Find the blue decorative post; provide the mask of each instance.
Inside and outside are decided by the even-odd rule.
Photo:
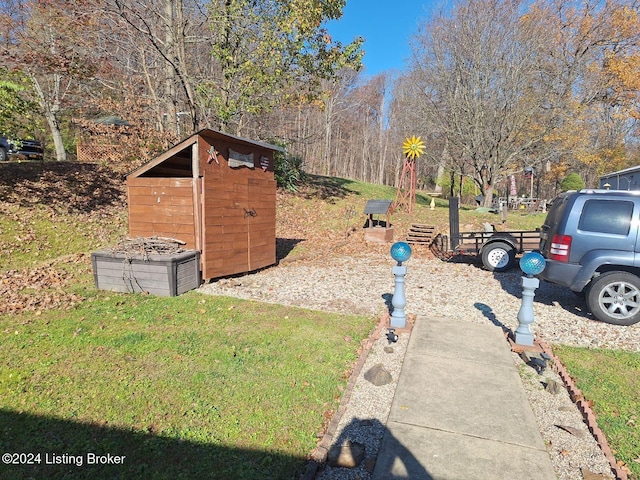
[[[407,261],[411,256],[412,251],[410,245],[404,242],[397,242],[392,245],[390,252],[393,259],[397,261],[397,265],[393,267],[393,273],[395,277],[395,288],[392,300],[393,311],[391,315],[390,324],[391,327],[402,328],[406,327],[406,315],[404,309],[406,302],[404,285],[407,268],[401,264]]]
[[[522,278],[522,285],[523,289],[522,296],[522,304],[517,316],[519,325],[515,332],[515,343],[522,345],[532,346],[534,342],[534,337],[531,330],[531,325],[534,321],[533,302],[535,290],[539,285],[539,279],[533,277],[543,271],[546,265],[544,257],[538,252],[527,252],[521,259],[519,263],[521,269],[525,275]]]

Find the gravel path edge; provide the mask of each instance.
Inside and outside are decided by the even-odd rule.
[[[380,337],[383,330],[388,329],[390,315],[386,313],[380,317],[379,322],[367,339],[363,341],[361,353],[353,368],[343,395],[338,408],[336,412],[333,416],[322,438],[310,456],[306,471],[298,480],[314,480],[326,459],[343,416],[347,410],[349,402],[357,380],[361,374],[369,353],[374,344]],[[407,326],[402,332],[410,333],[413,323],[410,319],[408,319]]]
[[[594,439],[597,443],[611,467],[612,472],[615,476],[617,480],[628,480],[628,476],[626,472],[618,463],[609,445],[605,435],[598,425],[595,414],[587,401],[562,362],[553,352],[550,346],[545,342],[536,339],[536,342],[545,353],[551,357],[555,371],[562,380],[573,402],[582,415],[585,423]]]

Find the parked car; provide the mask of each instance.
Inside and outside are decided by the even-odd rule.
[[[42,143],[38,141],[25,139],[15,140],[0,136],[0,161],[7,161],[13,159],[31,159],[43,161],[44,157],[44,151]]]
[[[623,191],[586,189],[561,194],[554,200],[541,228],[540,239],[540,250],[546,261],[546,266],[540,276],[543,280],[570,288],[573,292],[584,293],[587,307],[597,319],[612,324],[629,326],[640,321],[640,191]]]

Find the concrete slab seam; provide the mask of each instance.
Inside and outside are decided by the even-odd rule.
[[[426,430],[431,430],[454,435],[458,435],[465,437],[486,441],[495,442],[495,443],[508,445],[528,450],[548,454],[547,450],[544,448],[533,448],[530,446],[518,443],[497,440],[495,439],[491,439],[478,435],[474,435],[462,432],[455,431],[432,427],[394,420],[394,421],[389,422],[401,425],[405,425],[411,427],[417,427]]]
[[[491,365],[501,371],[513,372],[513,365],[500,365],[490,364],[485,361],[478,361],[471,358],[460,358],[460,356],[451,356],[443,355],[441,352],[435,353],[428,352],[424,353],[418,353],[418,354],[409,352],[406,356],[408,358],[420,358],[436,360],[452,360],[460,362],[464,362],[465,364],[482,366],[485,365]]]

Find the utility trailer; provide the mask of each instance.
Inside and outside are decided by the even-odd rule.
[[[524,252],[539,249],[540,233],[539,229],[527,231],[508,231],[500,232],[487,228],[483,231],[471,232],[459,232],[459,223],[457,197],[450,200],[450,237],[439,234],[433,241],[431,245],[432,252],[441,259],[448,259],[460,255],[468,255],[480,257],[485,268],[490,271],[501,272],[509,270],[516,265],[516,256]]]
[[[516,255],[539,248],[540,230],[528,231],[482,232],[458,232],[457,237],[457,245],[451,249],[455,255],[474,255],[480,257],[485,268],[491,271],[499,272],[508,270],[516,266]],[[450,240],[454,241],[453,235]]]

